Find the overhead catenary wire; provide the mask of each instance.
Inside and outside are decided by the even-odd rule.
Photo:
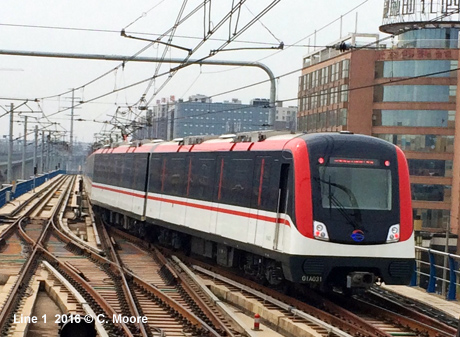
[[[348,91],[359,90],[379,86],[412,80],[412,79],[423,78],[441,74],[460,70],[460,68],[455,68],[457,69],[453,69],[442,71],[434,72],[416,76],[408,77],[397,79],[393,79],[380,83],[376,83],[368,85],[336,91],[338,93]],[[190,117],[196,117],[207,116],[221,113],[225,112],[243,110],[249,108],[246,104],[245,106],[238,106],[229,110],[228,108],[214,111],[208,111],[198,114],[192,116]],[[297,101],[300,98],[296,97],[294,98],[279,100],[279,102]],[[170,120],[174,121],[188,118],[191,116],[182,116],[180,117],[175,117]],[[259,126],[265,127],[271,125],[261,125]],[[262,84],[259,82],[253,85]],[[132,123],[137,123],[136,121],[132,121]],[[314,94],[310,96],[318,95],[319,94]],[[129,124],[124,125],[129,127]]]
[[[83,29],[78,28],[60,27],[47,26],[27,25],[0,24],[1,25],[7,25],[19,27],[28,27],[41,28],[58,29],[81,30],[95,31],[112,32],[119,32],[117,31],[105,30]],[[116,67],[99,76],[91,81],[75,89],[80,89],[84,90],[85,87],[93,83],[107,75],[117,70],[120,66],[124,66],[125,62]],[[43,99],[48,99],[54,97],[56,97],[67,94],[71,92],[71,90],[65,92],[58,95],[48,96],[40,98]],[[185,20],[196,12],[192,11],[188,16],[183,19]],[[135,55],[137,55],[150,46],[146,46],[146,48],[143,48],[140,52]],[[212,38],[208,35],[206,38],[208,40]],[[351,11],[360,6],[360,4],[351,10]],[[208,17],[210,21],[210,13]],[[203,3],[206,4],[206,0]],[[21,98],[16,100],[22,100]],[[364,3],[368,1],[364,1]],[[198,6],[196,10],[198,10]],[[161,35],[164,36],[165,34]],[[11,99],[14,100],[16,99]]]
[[[20,24],[16,24],[0,23],[0,26],[8,27],[27,28],[41,29],[60,30],[91,32],[108,33],[113,34],[120,35],[120,30],[110,29],[100,29],[71,27],[53,26],[34,25]],[[163,35],[159,33],[152,33],[136,31],[128,31],[125,26],[125,33],[128,34],[146,36],[159,37]],[[272,43],[263,41],[241,40],[237,40],[234,42],[245,44],[272,45]],[[198,36],[186,35],[176,35],[176,38],[195,40],[201,40],[203,37]],[[219,38],[209,38],[208,41],[222,42],[227,41],[227,39]],[[310,45],[288,45],[286,46],[299,47],[307,47]]]
[[[92,100],[90,101],[85,101],[83,98],[81,102],[82,104],[93,103],[97,103]],[[235,89],[229,92],[240,90],[241,90],[241,88],[237,88]],[[248,87],[255,85],[258,85],[260,83],[257,84],[249,85],[250,86],[245,86],[245,88]],[[360,6],[359,4],[358,6],[357,6],[351,10],[350,11],[350,12],[356,8]],[[111,71],[117,71],[115,70],[119,68],[115,68]],[[361,5],[367,2],[368,1],[364,1]],[[324,27],[318,30],[316,31],[319,31],[324,28]],[[125,88],[129,86],[125,86],[121,88]],[[65,111],[69,109],[65,109],[61,111]],[[95,79],[91,84],[92,83],[98,79]],[[267,81],[263,81],[259,83],[265,82]],[[85,88],[85,86],[80,87],[83,88]],[[115,91],[117,92],[121,91],[119,90]],[[278,78],[282,77],[284,76],[280,76]],[[218,95],[214,95],[212,96],[216,96]],[[334,22],[338,20],[333,21]],[[288,46],[287,44],[286,46]],[[115,92],[114,90],[113,92]],[[110,94],[109,92],[108,94]],[[105,96],[104,94],[103,96]],[[100,95],[99,97],[101,97]],[[128,103],[127,101],[126,103]]]
[[[142,14],[137,18],[133,21],[124,27],[125,30],[135,23],[141,19],[146,17],[149,12],[150,12],[157,7],[166,0],[160,0],[160,1],[148,10],[146,12],[142,12]]]

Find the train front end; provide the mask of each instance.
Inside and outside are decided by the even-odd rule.
[[[389,143],[376,138],[349,134],[321,134],[305,138],[307,145],[311,190],[311,207],[312,223],[307,225],[312,230],[303,228],[303,232],[311,239],[306,249],[307,253],[302,265],[302,272],[307,282],[318,280],[323,286],[338,286],[345,289],[366,288],[378,281],[382,281],[388,284],[408,284],[411,278],[415,256],[414,245],[410,186],[407,165],[404,155],[400,149]],[[303,225],[297,222],[298,228]],[[296,198],[302,197],[296,193]]]

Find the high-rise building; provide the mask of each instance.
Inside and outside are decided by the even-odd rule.
[[[173,125],[173,138],[179,138],[188,136],[209,135],[220,135],[228,133],[233,133],[249,131],[270,129],[269,120],[269,107],[263,104],[259,104],[260,100],[254,100],[254,104],[241,104],[241,101],[234,99],[230,102],[227,101],[214,103],[203,97],[198,98],[200,99],[185,101],[178,101],[175,106]]]
[[[401,147],[408,159],[411,181],[414,217],[421,220],[423,229],[429,231],[444,231],[449,228],[458,235],[459,221],[460,157],[460,125],[456,125],[460,108],[457,103],[458,61],[458,36],[460,28],[459,12],[460,8],[459,1],[445,1],[441,2],[417,0],[405,1],[384,0],[383,24],[379,29],[386,35],[352,34],[332,43],[329,47],[316,50],[304,57],[304,67],[299,82],[299,99],[298,130],[309,132],[348,130],[357,133],[372,135],[386,140]]]
[[[241,100],[234,98],[230,101],[214,102],[208,97],[204,95],[193,95],[186,101],[179,99],[178,101],[166,100],[164,102],[158,101],[156,106],[146,109],[146,114],[138,119],[139,129],[134,132],[133,139],[158,139],[169,140],[191,136],[210,135],[219,135],[233,133],[275,129],[285,131],[296,131],[296,125],[297,107],[283,107],[280,103],[276,108],[276,114],[275,125],[269,125],[269,116],[270,108],[268,99],[257,98],[250,101],[250,104],[242,104]]]

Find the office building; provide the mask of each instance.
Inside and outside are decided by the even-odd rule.
[[[346,130],[381,138],[400,146],[408,159],[411,180],[414,218],[421,220],[423,231],[444,231],[448,228],[457,235],[459,226],[460,160],[460,126],[455,126],[460,107],[457,102],[458,62],[459,2],[398,1],[385,0],[383,23],[380,27],[383,36],[368,34],[352,34],[331,43],[329,47],[316,50],[304,57],[302,75],[299,80],[299,100],[298,129],[307,132],[336,131]]]

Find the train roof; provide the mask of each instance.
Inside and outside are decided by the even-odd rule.
[[[179,138],[172,141],[165,141],[159,140],[125,143],[109,148],[98,149],[94,154],[139,153],[152,153],[193,152],[217,152],[240,151],[277,151],[290,148],[301,141],[311,145],[323,142],[333,141],[342,142],[346,141],[357,144],[364,142],[376,145],[394,147],[394,145],[388,142],[378,138],[364,135],[354,134],[347,132],[335,133],[331,132],[327,133],[313,133],[309,134],[301,133],[277,133],[268,137],[262,132],[258,132],[256,136],[252,136],[236,134],[226,135],[219,137],[215,135],[213,139],[206,135],[201,137],[202,141],[194,144],[185,144],[184,138]]]

